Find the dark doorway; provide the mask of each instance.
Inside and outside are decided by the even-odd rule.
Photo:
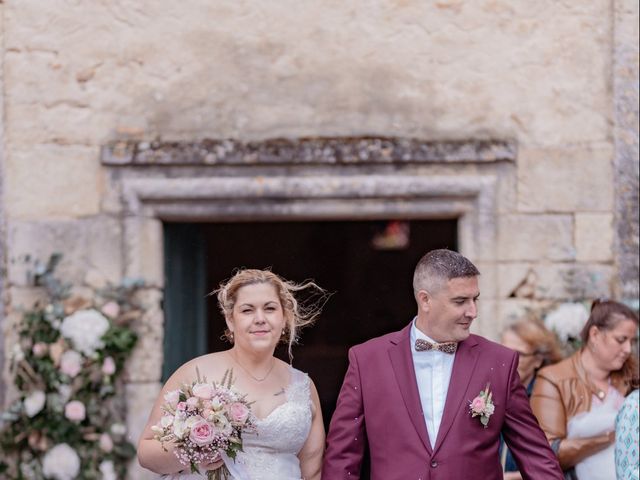
[[[310,374],[319,391],[325,423],[328,426],[347,365],[347,348],[379,335],[401,329],[412,319],[416,312],[412,289],[413,268],[423,253],[435,248],[457,249],[457,219],[448,220],[267,222],[198,224],[165,224],[166,318],[165,365],[163,370],[165,377],[182,363],[198,354],[226,349],[230,346],[221,339],[225,326],[214,297],[206,296],[239,267],[256,268],[269,268],[285,278],[298,282],[311,278],[332,294],[315,326],[303,331],[300,345],[294,348],[294,366]],[[176,344],[177,338],[185,339],[184,331],[190,331],[194,338],[183,345]],[[277,353],[280,358],[287,359],[283,349]]]

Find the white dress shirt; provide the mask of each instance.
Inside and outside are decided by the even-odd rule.
[[[416,319],[414,319],[410,334],[412,356],[419,394],[431,446],[434,447],[443,414],[445,402],[449,386],[455,355],[434,350],[417,352],[415,348],[415,342],[418,338],[433,343],[438,343],[421,332],[416,326]]]

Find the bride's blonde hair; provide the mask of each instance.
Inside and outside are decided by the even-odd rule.
[[[226,320],[231,319],[238,292],[241,287],[256,284],[267,283],[273,286],[276,291],[283,310],[285,320],[282,341],[288,345],[289,360],[293,360],[292,347],[297,342],[301,328],[313,323],[320,313],[323,305],[328,300],[329,294],[314,282],[309,280],[299,283],[288,281],[267,269],[263,270],[257,269],[240,269],[231,278],[224,282],[212,293],[217,295],[219,307]],[[311,288],[313,294],[304,302],[296,298],[297,293]],[[227,340],[234,342],[232,333],[227,327],[224,334]]]

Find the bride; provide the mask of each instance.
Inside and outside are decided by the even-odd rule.
[[[220,380],[226,371],[232,369],[235,389],[246,394],[256,420],[256,432],[243,434],[243,451],[238,453],[235,461],[227,459],[226,463],[234,480],[320,480],[325,434],[317,391],[307,375],[274,357],[275,348],[281,340],[288,344],[289,356],[299,328],[312,322],[319,312],[319,307],[306,310],[295,299],[295,293],[308,287],[322,290],[311,282],[300,285],[287,281],[267,270],[246,269],[238,272],[217,290],[218,303],[226,319],[227,328],[225,335],[233,345],[231,349],[198,357],[181,366],[167,381],[154,405],[138,446],[138,460],[143,467],[174,480],[204,479],[207,471],[222,467],[223,461],[199,466],[200,474],[190,474],[178,460],[169,445],[167,453],[153,436],[152,426],[158,423],[165,394],[195,380],[197,370],[209,380]]]

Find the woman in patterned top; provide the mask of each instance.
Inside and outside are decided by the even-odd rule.
[[[637,388],[627,396],[617,416],[616,425],[615,459],[617,480],[639,480],[640,476],[640,438],[639,391]]]

